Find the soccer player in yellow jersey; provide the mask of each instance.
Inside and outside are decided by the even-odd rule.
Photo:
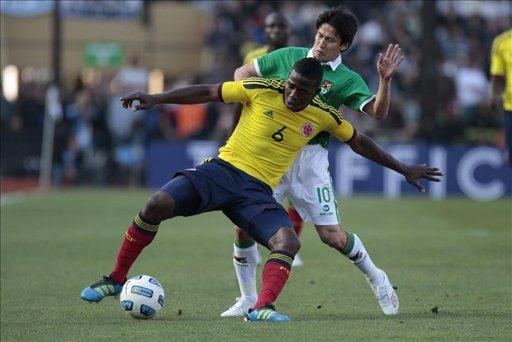
[[[266,42],[267,44],[248,53],[244,58],[243,65],[252,63],[257,59],[273,51],[287,46],[291,30],[289,23],[285,16],[279,12],[272,12],[266,16],[264,28]],[[294,229],[299,239],[303,224],[303,221],[299,213],[290,205],[287,209],[288,214],[292,222]],[[238,267],[238,262],[247,261],[247,258],[237,256],[235,251],[233,258],[233,262],[238,276],[245,277],[238,274],[240,267],[244,267],[248,269],[247,264]],[[247,245],[236,239],[234,249],[240,248],[244,249],[255,243],[251,241]],[[233,123],[233,131],[238,122],[242,108],[240,104],[237,108]],[[292,266],[302,266],[303,263],[298,253],[295,258]],[[232,307],[224,312],[221,316],[226,317],[232,316]],[[259,254],[256,249],[255,253],[256,259],[256,263],[259,264],[260,260]],[[256,295],[256,288],[254,292]]]
[[[272,12],[266,16],[264,28],[265,34],[266,44],[248,53],[244,58],[244,65],[253,62],[253,60],[273,51],[287,46],[291,30],[288,22],[284,15],[279,12]]]
[[[218,157],[209,159],[197,167],[180,171],[165,185],[149,199],[144,208],[135,218],[125,235],[113,270],[110,274],[82,291],[81,298],[91,302],[99,302],[106,296],[113,296],[120,292],[129,269],[144,247],[151,243],[162,221],[177,216],[190,216],[205,212],[220,210],[235,224],[242,228],[256,241],[271,251],[262,271],[262,285],[257,302],[245,317],[249,321],[290,321],[288,317],[275,311],[273,305],[288,279],[294,257],[301,246],[285,210],[272,196],[272,190],[283,176],[299,151],[315,134],[326,131],[347,144],[356,152],[365,157],[404,175],[407,181],[420,190],[425,191],[418,181],[423,178],[432,181],[439,181],[440,172],[435,168],[429,168],[424,165],[408,166],[399,162],[363,134],[358,134],[351,124],[344,119],[339,111],[327,105],[317,96],[323,76],[322,64],[313,58],[303,58],[295,64],[286,82],[273,79],[252,78],[236,82],[228,82],[218,85],[194,85],[155,95],[138,93],[120,99],[125,108],[132,107],[134,101],[140,102],[134,109],[147,109],[156,104],[169,103],[181,104],[213,101],[236,102],[244,103],[240,122],[226,144],[220,148]]]
[[[496,37],[493,42],[491,54],[491,64],[490,68],[492,91],[492,106],[494,110],[498,109],[503,103],[504,115],[504,127],[506,142],[506,147],[508,151],[508,162],[512,167],[512,29],[509,29]]]

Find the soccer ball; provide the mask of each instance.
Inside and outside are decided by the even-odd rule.
[[[164,305],[165,301],[165,297],[163,288],[159,282],[153,277],[146,275],[138,275],[127,280],[122,289],[120,296],[120,300],[121,306],[126,313],[135,318],[146,319],[154,317]]]

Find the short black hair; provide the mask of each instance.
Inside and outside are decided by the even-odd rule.
[[[316,26],[317,30],[321,27],[320,26],[326,23],[333,27],[337,33],[340,37],[343,44],[348,43],[348,48],[352,43],[358,28],[358,23],[355,15],[343,6],[339,6],[328,9],[319,15],[316,22]]]
[[[297,61],[294,65],[292,69],[302,76],[308,79],[316,81],[318,87],[320,85],[323,78],[323,68],[321,64],[318,60],[314,58],[308,57],[309,58],[304,58]]]

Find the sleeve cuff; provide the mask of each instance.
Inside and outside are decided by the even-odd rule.
[[[259,77],[263,77],[260,70],[258,62],[258,59],[254,59],[253,63],[257,74],[258,74]]]
[[[219,83],[218,85],[217,92],[220,102],[224,102],[224,100],[222,96],[222,89],[223,83]]]
[[[349,143],[351,141],[356,137],[357,133],[356,129],[354,127],[354,130],[351,138],[346,141],[345,142],[345,143]]]
[[[360,111],[366,114],[368,114],[365,110],[364,112],[364,107],[370,102],[376,98],[376,97],[377,96],[373,95],[371,96],[362,103],[359,108]]]

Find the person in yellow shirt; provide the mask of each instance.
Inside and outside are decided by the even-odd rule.
[[[326,104],[317,96],[323,76],[323,70],[320,62],[313,58],[303,58],[295,63],[286,81],[275,79],[251,78],[214,85],[194,85],[155,95],[137,93],[120,99],[124,108],[131,108],[136,100],[140,102],[134,109],[148,109],[157,104],[170,103],[178,104],[201,103],[211,101],[240,102],[244,104],[240,122],[216,158],[209,158],[201,165],[178,172],[172,179],[150,198],[143,209],[135,218],[125,235],[113,271],[96,283],[85,288],[80,297],[88,302],[99,302],[106,296],[113,296],[120,292],[129,270],[143,248],[151,243],[162,221],[177,216],[190,216],[211,211],[221,211],[235,224],[243,229],[256,241],[271,251],[262,271],[262,285],[257,302],[245,317],[246,321],[290,321],[289,317],[276,311],[273,305],[288,279],[294,257],[301,246],[285,210],[272,196],[272,190],[287,170],[302,147],[319,132],[326,131],[347,144],[357,153],[403,175],[410,184],[424,192],[419,180],[440,181],[441,174],[438,169],[420,165],[410,166],[400,163],[364,134],[358,133],[337,109]]]
[[[510,166],[512,166],[512,28],[495,37],[492,45],[490,73],[491,75],[492,109],[497,111],[503,104],[504,114],[504,127],[506,143],[506,147],[508,152],[508,161]]]
[[[265,33],[266,44],[250,52],[245,55],[243,65],[253,62],[253,60],[273,51],[287,46],[289,37],[291,33],[291,29],[285,16],[279,12],[272,12],[265,17],[264,31]]]

